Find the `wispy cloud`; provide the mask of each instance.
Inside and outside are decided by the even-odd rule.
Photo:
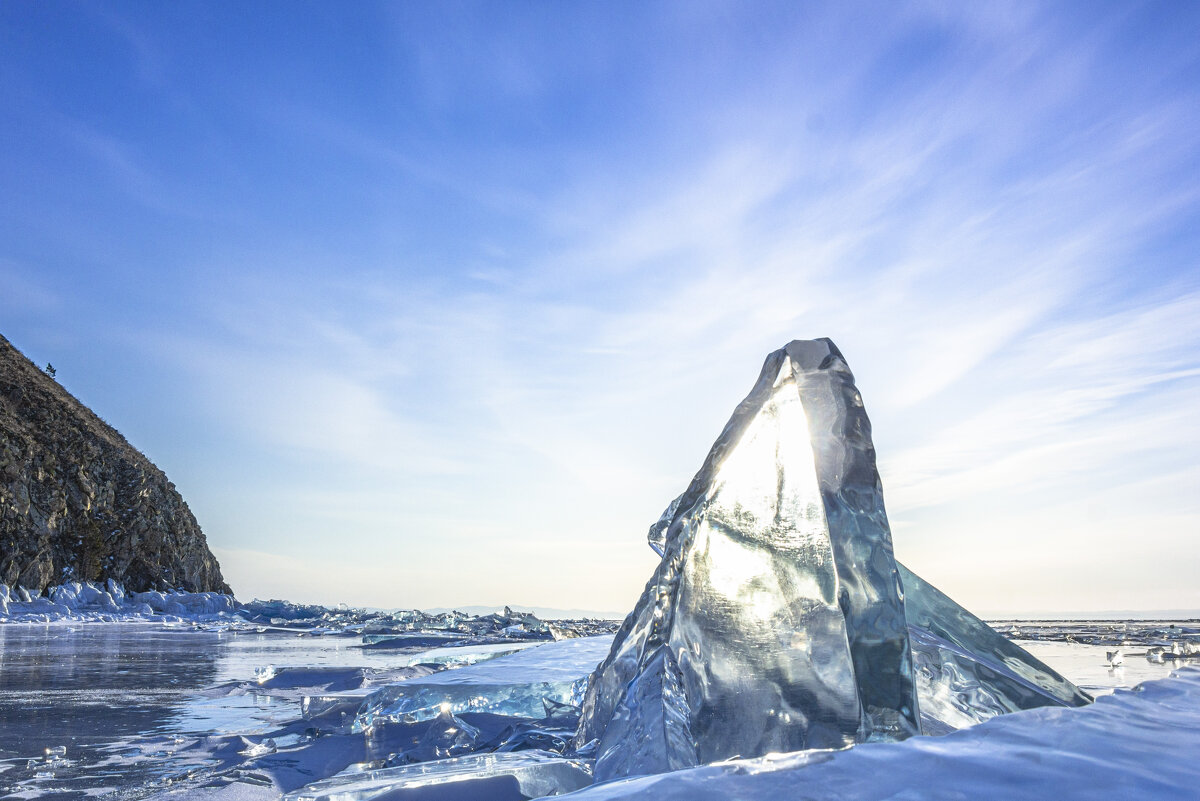
[[[439,21],[408,10],[385,16],[387,92],[327,96],[307,86],[269,93],[253,81],[222,86],[242,130],[269,130],[272,144],[299,154],[285,178],[248,160],[239,187],[281,186],[318,165],[326,171],[300,224],[232,200],[218,215],[238,234],[201,240],[165,289],[196,298],[186,322],[126,323],[124,343],[178,375],[213,428],[236,432],[236,455],[196,449],[199,504],[220,510],[214,538],[253,588],[255,552],[290,549],[298,563],[278,566],[279,592],[302,597],[317,572],[353,586],[356,559],[375,561],[346,600],[383,605],[397,582],[421,605],[500,601],[515,582],[548,604],[623,608],[644,581],[642,531],[688,480],[768,351],[794,337],[833,336],[855,367],[873,422],[898,549],[934,581],[958,581],[963,602],[1001,600],[1021,559],[1037,562],[1030,575],[1060,575],[1101,558],[1080,556],[1081,542],[1109,555],[1128,548],[1128,530],[1140,513],[1155,530],[1147,559],[1125,561],[1137,578],[1102,603],[1133,606],[1184,587],[1189,574],[1158,559],[1200,521],[1186,488],[1200,428],[1187,414],[1200,398],[1200,278],[1186,233],[1198,217],[1195,89],[1181,80],[1187,54],[1136,57],[1124,8],[1078,18],[1034,6],[915,4],[891,9],[793,9],[765,27],[747,10],[673,20],[669,10],[571,46],[543,35],[562,20],[508,19],[481,50],[470,44],[490,31],[467,19],[427,40]],[[166,210],[188,208],[178,176],[159,177],[124,139],[99,128],[79,141],[131,193]],[[1027,587],[1030,607],[1101,603],[1084,580]],[[221,460],[234,459],[247,486],[231,488]],[[145,68],[170,85],[171,66],[152,59]],[[145,40],[137,50],[163,59],[173,51]]]

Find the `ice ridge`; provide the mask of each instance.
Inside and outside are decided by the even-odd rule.
[[[1091,702],[1085,693],[895,561],[868,418],[847,362],[831,340],[794,341],[769,355],[754,387],[734,412],[688,489],[671,503],[647,536],[662,560],[617,634],[610,652],[589,681],[575,747],[596,750],[596,780],[662,772],[732,757],[845,746],[861,741],[900,740],[917,733],[941,734],[1011,711],[1049,705],[1076,706]]]

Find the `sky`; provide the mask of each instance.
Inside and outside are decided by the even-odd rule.
[[[78,2],[11,0],[0,10],[0,332],[161,466],[189,503],[237,596],[402,608],[511,603],[623,613],[632,607],[655,563],[644,532],[692,476],[769,353],[794,338],[832,337],[852,366],[870,416],[897,558],[972,610],[994,614],[1200,607],[1200,3],[516,2],[500,3]]]

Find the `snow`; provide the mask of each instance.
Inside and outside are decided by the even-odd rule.
[[[771,755],[598,785],[570,796],[581,801],[608,801],[642,799],[692,801],[739,799],[838,799],[842,801],[882,801],[886,799],[1026,801],[1031,798],[1076,799],[1197,798],[1200,788],[1200,667],[1177,670],[1170,678],[1145,683],[1132,690],[1120,690],[1081,708],[1045,707],[1004,715],[942,737],[915,737],[899,743],[870,743],[839,751],[824,750]]]

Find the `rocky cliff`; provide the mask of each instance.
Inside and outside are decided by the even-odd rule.
[[[118,433],[0,336],[0,583],[40,590],[63,581],[116,579],[135,592],[155,588],[231,592],[195,518],[168,477]]]

